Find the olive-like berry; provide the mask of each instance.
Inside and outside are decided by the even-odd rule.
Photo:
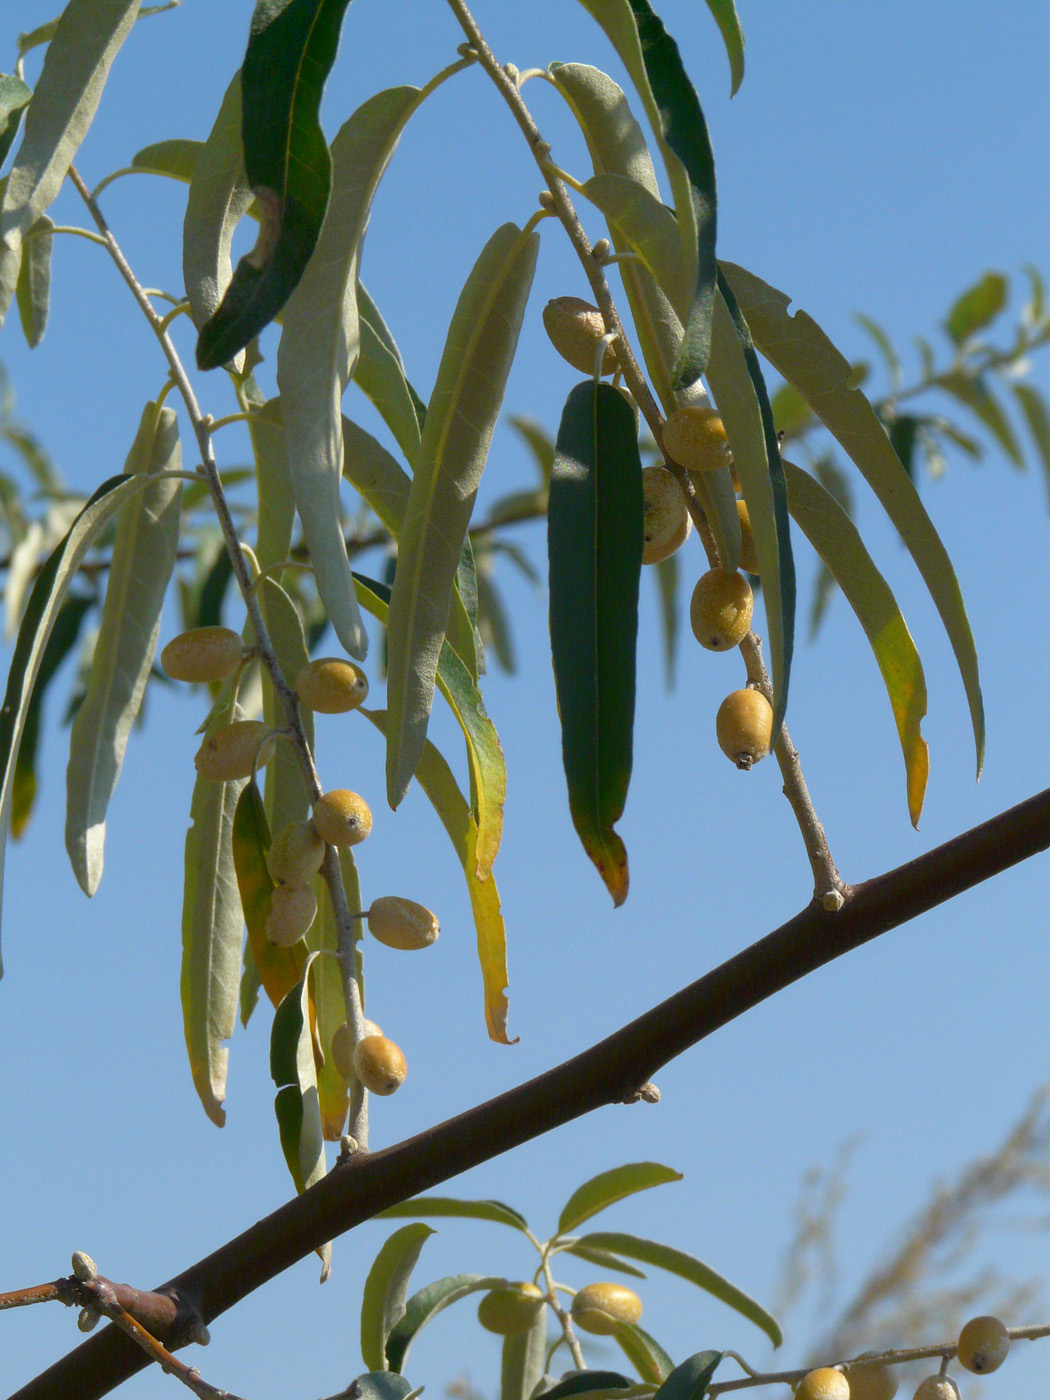
[[[549,300],[543,311],[543,323],[552,345],[565,360],[582,373],[592,375],[599,342],[606,332],[601,313],[597,307],[577,297],[565,296]],[[602,374],[611,374],[617,367],[617,357],[612,347],[607,345],[602,363]]]
[[[268,727],[263,721],[239,720],[218,729],[204,740],[194,759],[196,771],[202,779],[213,781],[228,781],[250,776],[253,770],[253,762],[256,767],[264,767],[273,755],[275,742]]]
[[[241,636],[225,626],[206,626],[183,632],[168,642],[161,652],[160,663],[166,674],[174,680],[186,682],[219,682],[231,676],[240,664],[245,652]]]
[[[1010,1348],[1010,1337],[1007,1329],[1000,1319],[992,1316],[979,1316],[968,1321],[961,1330],[957,1344],[957,1355],[959,1362],[966,1370],[978,1374],[988,1374],[998,1369],[1005,1360]]]
[[[820,1367],[809,1372],[799,1383],[795,1391],[795,1400],[849,1400],[851,1392],[849,1383],[842,1371],[829,1367]]]
[[[761,693],[751,688],[733,692],[722,701],[716,716],[716,731],[718,742],[724,753],[741,769],[746,771],[768,754],[772,735],[773,712],[769,703]]]
[[[760,573],[752,528],[750,521],[748,507],[744,501],[738,500],[736,504],[740,524],[741,534],[740,566],[746,573],[756,576]]]
[[[958,1387],[953,1379],[947,1375],[935,1374],[925,1378],[919,1385],[914,1393],[913,1400],[961,1400]]]
[[[335,789],[323,795],[315,805],[313,811],[313,826],[324,841],[336,846],[355,846],[368,837],[372,826],[372,815],[365,800],[353,791]]]
[[[479,1304],[477,1314],[479,1323],[488,1331],[505,1336],[515,1335],[530,1328],[544,1305],[544,1296],[539,1288],[531,1282],[522,1282],[492,1290],[484,1295]]]
[[[295,688],[301,702],[313,710],[325,714],[345,713],[359,707],[368,696],[369,686],[367,678],[361,668],[343,658],[320,658],[309,663],[299,671],[295,681]]]
[[[275,835],[266,857],[269,874],[278,887],[303,887],[320,868],[325,855],[325,843],[310,821],[289,823]]]
[[[273,891],[271,902],[271,912],[266,922],[265,932],[269,941],[280,947],[291,947],[301,939],[312,925],[317,912],[317,900],[310,885],[295,886],[280,886]]]
[[[430,946],[439,936],[439,924],[437,918],[429,909],[413,901],[398,896],[386,896],[373,901],[366,915],[369,932],[381,943],[389,947],[402,950],[417,950]]]
[[[601,1282],[588,1285],[578,1291],[572,1300],[571,1313],[573,1322],[584,1330],[599,1335],[613,1335],[621,1323],[637,1323],[642,1313],[642,1304],[638,1295],[628,1288],[617,1283]]]
[[[851,1400],[894,1400],[899,1384],[896,1368],[879,1361],[868,1361],[863,1354],[845,1368],[845,1374],[849,1382]]]
[[[642,474],[644,510],[643,564],[654,564],[662,561],[678,550],[688,537],[692,528],[692,521],[681,486],[673,474],[666,468],[658,465],[644,468]]]
[[[353,1068],[353,1041],[352,1034],[349,1024],[344,1022],[336,1030],[333,1034],[331,1044],[331,1057],[333,1065],[344,1080],[348,1081],[354,1077]]]
[[[712,569],[701,576],[694,588],[690,604],[690,623],[695,637],[703,647],[716,651],[723,651],[738,646],[750,628],[753,610],[753,595],[750,585],[740,572]]]
[[[716,409],[709,405],[690,405],[676,409],[667,419],[662,434],[663,448],[679,465],[690,471],[706,472],[730,465],[731,456],[723,423]]]
[[[353,1048],[352,1067],[355,1075],[365,1088],[376,1095],[385,1096],[393,1094],[405,1080],[407,1067],[404,1055],[396,1043],[381,1035],[371,1035],[364,1038]]]

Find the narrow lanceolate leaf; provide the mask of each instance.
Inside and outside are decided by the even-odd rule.
[[[72,725],[67,776],[66,848],[77,880],[86,895],[93,896],[102,877],[107,808],[120,774],[130,731],[139,713],[153,661],[164,598],[174,566],[179,536],[181,481],[164,478],[148,485],[122,508],[118,518],[106,588],[106,595],[87,691]],[[171,408],[147,404],[125,470],[129,475],[179,471],[182,467],[176,414]]]
[[[213,368],[230,360],[276,316],[298,283],[317,243],[329,198],[332,162],[318,116],[324,85],[335,57],[341,25],[349,0],[257,0],[242,72],[243,113],[242,130],[247,181],[262,206],[262,221],[257,246],[241,260],[219,308],[201,330],[196,356],[201,369]]]
[[[1013,464],[1020,469],[1024,466],[1023,455],[1008,418],[992,392],[983,376],[973,376],[961,370],[947,373],[936,379],[936,384],[972,410],[993,436]]]
[[[181,996],[186,1043],[193,1081],[208,1117],[221,1128],[225,1121],[224,1101],[228,1052],[223,1042],[231,1037],[235,1028],[241,963],[242,910],[233,859],[232,836],[235,810],[244,781],[214,782],[196,778],[191,806],[191,825],[186,837],[182,933]],[[206,734],[232,719],[228,709],[217,714]]]
[[[510,1044],[506,1029],[508,1010],[507,987],[506,932],[500,904],[500,896],[493,877],[483,880],[478,877],[478,829],[469,805],[463,796],[447,763],[430,741],[426,741],[414,775],[443,823],[464,872],[476,928],[478,957],[483,979],[486,1024],[490,1039],[503,1044]],[[386,711],[370,711],[362,707],[361,711],[382,733],[387,734],[389,720]]]
[[[319,874],[312,882],[318,905],[317,915],[306,935],[306,946],[312,952],[322,952],[329,955],[318,959],[313,968],[312,987],[314,1046],[318,1097],[323,1136],[326,1141],[338,1141],[343,1133],[349,1105],[349,1085],[336,1068],[330,1050],[335,1031],[348,1020],[348,1012],[339,959],[339,937],[331,901],[322,878]],[[343,848],[338,854],[349,910],[354,911],[362,909],[359,881],[352,852]]]
[[[538,236],[506,223],[492,236],[472,269],[453,315],[423,430],[420,455],[407,506],[390,609],[388,680],[389,728],[387,747],[387,791],[392,808],[400,803],[423,753],[441,645],[448,623],[450,603],[474,501],[516,347],[537,257]]]
[[[654,1393],[653,1385],[636,1383],[619,1373],[607,1370],[588,1369],[565,1373],[560,1381],[539,1392],[543,1400],[569,1400],[573,1397],[587,1396],[589,1400],[633,1400],[637,1397],[650,1396]]]
[[[978,332],[988,326],[1005,307],[1008,294],[1008,281],[1002,273],[988,272],[978,282],[961,294],[950,309],[944,328],[956,345],[962,345]]]
[[[408,1300],[403,1314],[388,1336],[385,1348],[386,1362],[391,1372],[399,1372],[403,1369],[411,1343],[426,1324],[441,1311],[463,1298],[479,1291],[486,1291],[506,1285],[507,1281],[501,1277],[489,1277],[472,1274],[459,1274],[441,1279],[419,1291]]]
[[[497,732],[485,709],[481,694],[457,653],[446,640],[442,646],[435,680],[461,727],[466,743],[471,772],[472,811],[477,827],[476,850],[476,873],[479,880],[488,879],[501,842],[506,786],[506,765]],[[388,619],[390,590],[381,583],[355,574],[355,581],[362,605],[383,623]]]
[[[1,325],[15,290],[23,237],[54,200],[98,107],[111,64],[135,20],[140,0],[70,0],[62,13],[44,59],[42,71],[27,113],[24,133],[7,184],[0,213],[0,321]]]
[[[22,115],[32,96],[32,90],[20,77],[7,74],[0,74],[0,165],[5,160],[17,134]]]
[[[295,519],[295,504],[288,478],[287,451],[279,398],[269,400],[248,418],[248,424],[256,470],[258,506],[256,553],[261,569],[265,571],[289,558]]]
[[[18,751],[35,682],[47,642],[70,585],[86,553],[116,511],[147,484],[144,479],[119,474],[104,481],[81,510],[69,530],[39,571],[24,612],[12,658],[3,704],[0,708],[0,835],[6,833],[10,819],[12,787]],[[4,841],[0,841],[0,878],[2,882]]]
[[[375,191],[406,122],[421,100],[420,89],[406,87],[386,90],[369,99],[343,126],[332,145],[332,198],[312,260],[285,309],[277,370],[292,486],[319,591],[340,642],[352,656],[365,657],[368,639],[357,608],[343,534],[339,496],[343,459],[340,402],[359,355],[359,329],[356,299],[358,258]]]
[[[379,1219],[403,1217],[425,1217],[429,1218],[448,1217],[483,1220],[503,1224],[522,1231],[527,1231],[527,1221],[517,1211],[501,1202],[490,1200],[465,1201],[454,1198],[431,1196],[419,1196],[397,1204],[378,1213],[374,1218]]]
[[[200,330],[215,313],[232,278],[231,244],[236,227],[254,200],[245,175],[241,130],[241,78],[238,72],[230,82],[207,140],[190,154],[182,143],[174,149],[158,150],[148,169],[167,164],[179,175],[190,167],[190,184],[183,227],[182,263],[184,280],[194,325]],[[241,356],[230,356],[240,369],[243,361]],[[149,153],[143,152],[134,158],[137,163]]]
[[[732,83],[730,96],[734,96],[744,77],[744,37],[736,10],[734,0],[707,0],[708,7],[717,24],[722,35],[730,65]]]
[[[586,1182],[574,1191],[561,1212],[558,1225],[558,1235],[570,1233],[584,1221],[628,1196],[643,1190],[682,1179],[682,1174],[659,1163],[642,1162],[624,1165],[599,1174]]]
[[[616,1329],[615,1338],[628,1359],[635,1367],[643,1381],[659,1386],[674,1370],[673,1360],[657,1341],[637,1324],[621,1323]]]
[[[958,581],[946,550],[915,489],[899,461],[876,414],[862,391],[852,386],[853,368],[804,310],[788,315],[789,297],[732,263],[721,266],[742,308],[758,348],[774,366],[797,389],[844,448],[877,495],[912,556],[938,609],[956,657],[968,700],[976,748],[978,775],[983,764],[985,725],[976,651]]]
[[[310,659],[302,619],[293,601],[273,577],[264,577],[259,590],[261,607],[279,668],[291,683]],[[291,744],[280,743],[267,767],[264,786],[267,815],[273,831],[278,831],[291,822],[309,818],[311,804],[303,774]],[[263,696],[263,718],[273,728],[282,728],[286,722],[284,709],[268,675],[262,677]],[[300,720],[311,752],[314,744],[314,719],[312,711],[305,707],[300,710]]]
[[[627,853],[614,828],[625,806],[632,762],[637,614],[644,516],[640,463],[633,415],[623,396],[609,385],[577,384],[568,397],[559,428],[548,512],[550,623],[552,653],[571,817],[582,843],[618,907],[628,895]]]
[[[596,1232],[583,1237],[581,1241],[665,1270],[696,1285],[739,1313],[760,1328],[777,1347],[783,1339],[781,1330],[775,1319],[756,1302],[715,1271],[693,1257],[671,1246],[628,1234],[613,1232]]]
[[[871,558],[855,525],[833,496],[805,471],[785,461],[790,508],[792,515],[830,571],[862,625],[874,653],[889,696],[905,762],[909,816],[916,827],[922,810],[929,768],[928,747],[919,730],[927,708],[926,686],[921,660],[891,589]]]
[[[418,457],[421,430],[425,419],[425,407],[408,380],[395,342],[378,308],[360,280],[357,289],[358,314],[360,327],[360,355],[353,373],[354,380],[373,403],[386,423],[412,468]]]
[[[371,1370],[380,1371],[390,1369],[386,1354],[387,1340],[404,1314],[408,1281],[424,1243],[435,1231],[425,1224],[414,1223],[397,1230],[384,1244],[372,1265],[364,1286],[361,1315],[361,1352],[364,1362]]]
[[[1013,389],[1033,439],[1046,476],[1048,488],[1050,488],[1050,415],[1046,402],[1041,395],[1033,386],[1023,383],[1014,384]]]
[[[529,1400],[536,1386],[543,1376],[547,1344],[547,1308],[539,1310],[531,1326],[524,1331],[505,1337],[502,1345],[500,1400]]]
[[[204,142],[183,138],[173,138],[145,146],[132,157],[131,169],[144,173],[167,177],[186,183],[191,181],[196,167],[196,163]],[[237,80],[239,89],[239,74]]]
[[[638,256],[682,318],[688,315],[693,297],[693,288],[689,285],[681,257],[677,221],[673,212],[642,184],[621,175],[600,173],[584,183],[583,194],[601,210],[624,244]]]
[[[773,734],[776,739],[786,711],[793,647],[796,586],[785,485],[776,431],[762,373],[748,327],[727,282],[720,279],[714,319],[715,329],[708,378],[726,428],[747,506],[762,579],[775,703]]]
[[[30,348],[36,348],[40,343],[46,329],[49,311],[52,249],[53,245],[53,221],[46,215],[42,215],[23,238],[21,262],[16,287],[16,297],[22,329]]]
[[[699,1352],[676,1367],[657,1391],[654,1400],[701,1400],[723,1356],[723,1352],[713,1351]]]
[[[714,158],[704,116],[696,93],[684,69],[678,47],[646,0],[629,0],[637,23],[645,71],[658,110],[663,138],[680,161],[688,177],[696,231],[696,286],[681,345],[673,370],[673,388],[682,390],[695,382],[704,371],[710,351],[711,329],[717,271],[715,252],[717,206]]]
[[[271,900],[274,887],[265,861],[270,842],[270,830],[258,786],[253,779],[246,784],[238,797],[234,813],[231,838],[233,861],[248,938],[260,981],[274,1007],[279,1006],[286,995],[300,981],[305,963],[305,949],[302,941],[290,948],[276,946],[266,937],[265,926],[271,910]]]
[[[570,1243],[563,1244],[558,1247],[558,1252],[565,1252],[586,1260],[604,1270],[612,1269],[639,1278],[646,1278],[645,1273],[608,1251],[596,1248],[572,1238]]]
[[[283,1154],[299,1194],[325,1175],[326,1165],[318,1104],[310,1010],[311,967],[316,965],[318,954],[311,954],[306,960],[300,980],[288,993],[276,1011],[271,1032],[270,1053],[271,1076],[277,1088],[275,1107]],[[331,1245],[326,1243],[316,1250],[322,1261],[321,1282],[325,1281],[330,1267]]]

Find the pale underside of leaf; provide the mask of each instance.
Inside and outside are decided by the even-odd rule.
[[[24,134],[7,184],[0,214],[0,326],[5,316],[16,287],[23,236],[52,203],[95,115],[112,62],[135,21],[140,0],[70,0],[63,11],[45,57],[43,68],[27,113]]]
[[[102,877],[107,808],[120,774],[129,734],[139,712],[154,655],[165,593],[174,567],[179,535],[181,481],[165,479],[147,487],[120,510],[107,580],[106,596],[86,694],[72,724],[67,779],[66,847],[78,882],[88,896],[94,894]],[[176,413],[150,403],[145,410],[140,433],[147,459],[135,464],[133,452],[126,469],[147,472],[181,470]]]
[[[387,1339],[404,1313],[408,1280],[425,1242],[435,1231],[419,1221],[399,1228],[384,1244],[370,1269],[363,1291],[361,1314],[361,1352],[363,1361],[371,1370],[382,1371],[387,1369],[386,1348]]]
[[[738,299],[759,350],[803,397],[852,459],[878,497],[913,558],[937,608],[954,651],[968,701],[975,741],[978,777],[984,762],[985,723],[976,651],[958,580],[944,545],[866,396],[853,385],[853,368],[806,311],[787,312],[791,298],[735,264],[722,264],[722,270]]]

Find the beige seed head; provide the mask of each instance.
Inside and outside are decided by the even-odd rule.
[[[600,1335],[613,1335],[621,1323],[637,1323],[642,1313],[641,1299],[631,1289],[617,1283],[599,1282],[582,1287],[573,1298],[571,1308],[572,1321],[585,1331]]]
[[[312,876],[319,870],[324,858],[325,844],[310,822],[291,822],[279,831],[274,837],[266,858],[270,876],[278,887],[299,887],[307,885]]]
[[[354,846],[365,840],[371,831],[372,819],[370,809],[362,797],[348,790],[331,790],[318,800],[313,809],[313,825],[322,839],[336,846]]]
[[[404,1081],[407,1073],[407,1066],[403,1053],[395,1043],[382,1035],[367,1036],[358,1043],[353,1052],[352,1065],[355,1075],[366,1089],[379,1096],[388,1096],[394,1093]]]
[[[413,901],[398,896],[386,896],[373,901],[366,915],[369,931],[381,943],[389,947],[402,950],[418,950],[429,946],[438,938],[439,926],[437,918],[429,909]]]
[[[676,409],[667,419],[662,432],[663,449],[680,465],[690,471],[703,472],[730,465],[731,457],[724,427],[717,410],[709,405],[690,405]]]
[[[194,759],[196,771],[202,779],[213,781],[228,781],[251,776],[254,761],[257,768],[268,763],[274,751],[275,740],[264,722],[252,720],[239,720],[220,728],[204,740]]]
[[[303,937],[312,924],[317,912],[317,899],[310,885],[295,886],[278,886],[273,892],[271,900],[271,911],[265,926],[265,933],[269,941],[280,947],[291,947]]]
[[[355,709],[366,700],[369,689],[368,680],[361,668],[343,658],[321,658],[310,662],[297,674],[295,688],[302,703],[317,712],[329,714],[344,713]]]
[[[722,701],[716,716],[716,731],[718,742],[724,753],[741,769],[746,771],[769,753],[772,732],[773,712],[768,700],[756,690],[744,689],[733,692]]]
[[[598,343],[605,333],[605,327],[599,308],[577,297],[566,296],[553,299],[543,309],[543,322],[549,338],[554,347],[565,360],[582,373],[592,376]],[[606,348],[602,364],[602,374],[611,374],[617,367],[616,355],[610,346]]]
[[[206,626],[183,632],[174,638],[163,648],[160,658],[162,669],[174,680],[193,683],[222,681],[235,672],[244,655],[244,645],[237,633],[223,626]]]
[[[684,494],[676,478],[667,468],[657,465],[644,468],[642,474],[644,517],[643,565],[658,563],[678,550],[690,535],[692,523]]]
[[[690,624],[697,641],[708,650],[723,651],[738,646],[749,630],[753,611],[753,593],[742,573],[713,569],[701,576],[694,588],[690,604]]]

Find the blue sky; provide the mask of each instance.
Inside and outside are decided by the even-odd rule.
[[[463,882],[438,824],[417,792],[393,815],[381,801],[383,756],[365,722],[319,722],[319,765],[327,783],[374,795],[375,828],[359,859],[366,896],[399,892],[437,909],[444,931],[435,949],[414,957],[369,948],[368,1011],[406,1051],[409,1081],[373,1112],[373,1145],[398,1141],[577,1052],[789,917],[808,899],[808,867],[771,763],[738,775],[713,744],[715,707],[743,679],[737,658],[703,655],[684,638],[676,690],[664,691],[654,586],[643,583],[635,773],[622,831],[632,857],[632,896],[616,913],[577,844],[565,809],[543,595],[504,569],[521,674],[490,673],[485,694],[507,755],[510,787],[498,877],[510,937],[512,1050],[487,1042]],[[543,1232],[580,1179],[626,1160],[657,1159],[686,1177],[608,1215],[608,1226],[672,1241],[771,1302],[803,1173],[860,1134],[841,1218],[839,1286],[845,1299],[933,1187],[996,1146],[1047,1073],[1047,872],[1037,860],[880,939],[750,1012],[661,1073],[661,1106],[607,1109],[447,1185],[449,1194],[505,1198]],[[220,1135],[202,1115],[185,1064],[178,996],[180,876],[201,697],[158,691],[133,739],[109,821],[105,880],[90,905],[77,890],[62,849],[65,732],[58,729],[60,683],[47,717],[40,802],[27,838],[7,857],[0,1046],[7,1082],[0,1164],[10,1195],[0,1242],[0,1289],[56,1277],[74,1248],[89,1250],[107,1275],[146,1285],[176,1272],[282,1202],[290,1191],[274,1129],[264,1013],[232,1041],[227,1126]],[[851,357],[873,355],[853,312],[875,316],[916,373],[915,334],[948,344],[938,328],[952,299],[989,268],[1050,267],[1049,23],[1043,4],[1018,0],[993,15],[979,3],[780,6],[739,0],[749,66],[734,100],[718,32],[698,0],[666,0],[660,9],[702,98],[719,167],[719,251],[790,293]],[[1034,460],[1022,475],[990,447],[981,467],[950,457],[946,477],[921,489],[960,575],[981,659],[989,732],[987,771],[976,788],[964,695],[934,608],[873,498],[858,487],[858,522],[900,601],[927,667],[932,778],[920,833],[910,829],[891,715],[858,624],[838,596],[816,643],[799,646],[788,722],[841,872],[855,882],[904,861],[1047,784],[1047,484]],[[494,226],[532,213],[538,180],[517,130],[478,70],[448,82],[411,123],[378,197],[362,269],[419,386],[429,388],[461,282]],[[19,407],[73,484],[87,490],[122,464],[143,404],[165,377],[148,331],[100,249],[71,238],[56,246],[52,322],[42,347],[29,353],[12,318],[0,343]],[[335,1392],[360,1370],[356,1336],[361,1280],[389,1226],[369,1225],[336,1244],[333,1278],[320,1291],[309,1259],[219,1321],[199,1362],[208,1380],[251,1398]],[[138,27],[121,54],[78,166],[92,184],[147,143],[174,135],[204,137],[243,49],[251,5],[187,3]],[[461,40],[444,5],[355,0],[323,108],[328,134],[374,89],[428,80]],[[568,246],[550,221],[504,409],[555,425],[575,374],[548,349],[539,314],[549,296],[587,294]],[[620,72],[609,46],[581,6],[540,0],[527,8],[478,0],[476,15],[498,56],[523,68],[571,58]],[[112,186],[105,210],[143,282],[178,290],[184,187],[138,177]],[[734,1346],[759,1365],[770,1360],[756,1331],[686,1285],[649,1278],[642,1323],[678,1358],[706,1346]],[[499,1350],[465,1306],[440,1318],[416,1346],[408,1374],[434,1397],[457,1375],[495,1394]],[[505,1231],[447,1225],[425,1246],[418,1282],[461,1270],[524,1276],[533,1265]],[[38,1307],[4,1319],[0,1380],[19,1385],[79,1339],[68,1313]],[[1045,1239],[1003,1227],[977,1257],[1011,1275],[1045,1273]],[[583,147],[544,83],[524,88],[560,163],[585,177]],[[513,433],[496,433],[481,500],[530,483],[531,467]],[[0,67],[11,69],[16,35],[51,17],[52,3],[18,0],[0,17]],[[1045,1344],[1017,1352],[983,1392],[992,1398],[1046,1376]],[[792,1318],[778,1364],[794,1364],[820,1323]],[[124,1387],[130,1400],[169,1394],[174,1383],[151,1374]],[[224,382],[212,375],[200,387],[216,417],[234,406]],[[807,602],[816,562],[799,546],[799,585]],[[219,442],[227,465],[243,460],[244,443],[231,433]],[[542,567],[543,531],[528,526],[521,542]],[[75,199],[63,194],[55,217],[82,222]],[[433,736],[454,753],[452,726],[438,714]],[[1032,364],[1032,381],[1050,391],[1047,355]],[[681,557],[686,575],[704,568],[694,541]],[[594,1278],[583,1264],[564,1275],[576,1287]]]

